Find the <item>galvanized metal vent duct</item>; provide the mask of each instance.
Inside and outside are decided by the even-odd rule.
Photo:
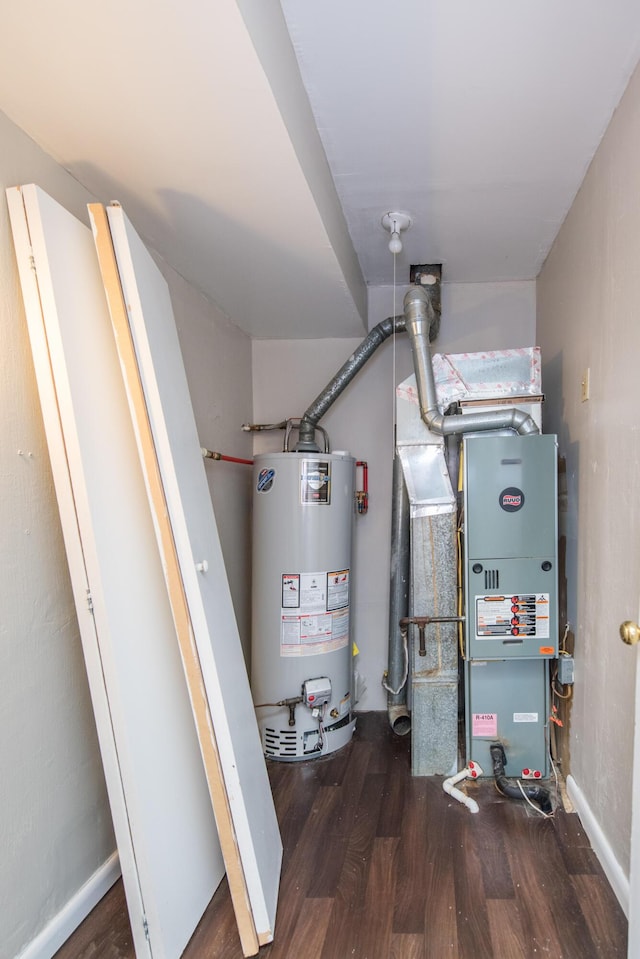
[[[436,316],[429,293],[423,288],[416,286],[407,292],[404,298],[404,311],[406,330],[411,342],[421,416],[428,430],[442,436],[479,431],[510,429],[519,434],[537,434],[539,430],[533,419],[527,414],[517,408],[464,414],[445,415],[439,411],[429,343],[429,332],[436,321]]]
[[[394,333],[405,332],[405,316],[401,315],[384,319],[373,328],[324,389],[320,393],[302,416],[299,427],[299,438],[296,448],[297,452],[315,452],[320,450],[315,441],[315,431],[319,421],[338,398],[381,344]]]

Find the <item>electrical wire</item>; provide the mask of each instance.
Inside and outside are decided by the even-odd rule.
[[[572,687],[570,686],[567,693],[563,693],[559,691],[556,685],[557,673],[557,666],[556,668],[555,674],[552,680],[552,690],[555,697],[561,700],[568,700],[572,698]]]
[[[523,799],[528,803],[535,812],[543,817],[543,818],[550,819],[554,818],[554,812],[546,813],[532,802],[526,794],[524,789],[520,780],[517,780],[517,784],[519,789],[522,794]]]
[[[464,614],[464,585],[462,581],[462,533],[464,526],[464,504],[460,504],[458,511],[458,519],[456,524],[457,562],[457,600],[458,616],[462,617]],[[464,487],[463,480],[463,466],[464,446],[460,442],[460,455],[458,459],[458,486],[457,493],[461,493]],[[466,654],[464,642],[464,627],[461,620],[458,624],[458,646],[460,650],[460,657],[462,660],[466,659]]]
[[[324,725],[324,721],[327,705],[326,703],[319,708],[312,710],[313,714],[317,714],[316,717],[318,721],[318,741],[316,746],[313,751],[322,755],[326,752],[327,744]]]
[[[515,799],[524,799],[538,802],[541,811],[547,816],[552,813],[554,809],[548,789],[541,785],[540,781],[534,784],[528,785],[525,790],[520,780],[515,778],[511,780],[506,776],[504,768],[506,761],[506,756],[503,744],[499,741],[491,744],[489,748],[497,791],[504,796]]]
[[[555,729],[549,720],[544,727],[546,743],[546,749],[551,769],[553,773],[555,788],[555,802],[553,808],[557,808],[560,803],[560,793],[559,778],[556,766],[553,758],[552,739],[553,736],[553,748],[556,748],[555,733]]]
[[[326,709],[326,703],[322,707],[321,713],[319,717],[319,739],[320,749],[321,753],[325,753],[327,744],[324,726],[324,720]]]
[[[392,341],[392,442],[392,461],[396,454],[396,432],[397,428],[396,417],[396,379],[397,375],[396,366],[396,328],[395,324],[396,310],[396,263],[397,255],[393,253],[393,284],[392,307],[393,326]]]
[[[463,600],[464,592],[462,558],[462,537],[464,522],[464,506],[462,502],[459,509],[458,519],[456,532],[457,542],[457,606],[458,616],[463,617]],[[457,493],[463,492],[463,464],[464,448],[461,442],[460,447],[457,489]],[[464,632],[463,623],[459,621],[458,628],[458,640],[460,656],[463,661],[466,659],[464,639]]]
[[[408,627],[401,629],[401,636],[403,644],[403,657],[404,661],[403,676],[400,684],[396,690],[390,687],[383,678],[382,683],[383,688],[390,694],[395,696],[399,694],[406,684],[408,676],[409,665],[408,642]]]
[[[551,750],[549,748],[549,759],[554,778],[555,788],[555,807],[559,806],[559,797],[560,791],[559,778],[555,763],[551,754]]]
[[[462,526],[459,522],[456,533],[457,537],[457,612],[459,617],[463,617],[463,597],[462,568],[462,543],[461,539],[462,531]],[[466,657],[465,652],[463,622],[458,622],[458,640],[460,656],[463,661]]]

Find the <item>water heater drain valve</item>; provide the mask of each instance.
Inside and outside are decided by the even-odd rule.
[[[305,680],[302,687],[303,703],[312,710],[320,709],[330,702],[332,693],[331,682],[329,678],[324,677]]]

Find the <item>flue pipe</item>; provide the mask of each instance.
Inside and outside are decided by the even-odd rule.
[[[539,433],[537,425],[529,415],[515,408],[493,411],[482,411],[473,413],[444,415],[439,411],[429,343],[431,329],[437,318],[426,287],[414,286],[404,296],[404,313],[407,333],[410,337],[422,421],[432,433],[445,436],[456,433],[508,429],[524,435]]]
[[[318,422],[337,399],[374,352],[385,340],[395,332],[405,332],[405,316],[397,316],[384,319],[374,327],[343,365],[330,382],[316,398],[303,415],[300,421],[298,442],[295,449],[299,452],[316,452],[320,449],[315,442],[315,430]]]

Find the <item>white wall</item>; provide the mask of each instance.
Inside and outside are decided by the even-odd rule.
[[[320,422],[329,431],[332,449],[348,449],[355,457],[369,462],[369,514],[357,518],[354,560],[354,590],[353,603],[354,637],[360,652],[357,667],[368,687],[358,706],[361,711],[386,709],[386,694],[380,684],[387,661],[392,459],[395,386],[414,371],[407,337],[400,335],[384,343]],[[535,345],[535,281],[442,286],[443,311],[440,337],[433,347],[436,352],[459,352]],[[253,341],[254,422],[267,423],[301,415],[361,341],[330,339],[310,341]],[[394,313],[394,292],[392,287],[370,289],[369,304],[370,327]],[[282,433],[256,433],[255,453],[281,449]],[[407,287],[396,288],[395,313],[402,313],[402,299]]]
[[[547,428],[559,434],[559,454],[566,458],[568,489],[566,510],[561,513],[562,533],[567,537],[567,580],[569,617],[575,637],[576,678],[570,731],[570,769],[623,871],[628,871],[631,810],[631,769],[633,740],[636,651],[623,646],[618,637],[618,626],[624,619],[638,620],[640,593],[640,424],[637,387],[640,350],[640,182],[638,172],[640,149],[640,73],[636,72],[605,136],[540,275],[538,285],[538,332],[544,364],[543,373],[547,402]],[[581,380],[585,369],[590,368],[591,398],[581,403]]]
[[[81,887],[93,878],[114,850],[114,840],[44,435],[4,195],[5,187],[34,181],[87,224],[86,203],[95,199],[0,113],[0,383],[0,610],[0,755],[2,762],[0,785],[0,957],[14,957],[38,936],[43,956],[68,904],[84,896]],[[251,341],[166,266],[162,266],[170,284],[194,405],[203,443],[236,455],[250,455],[250,441],[234,427],[251,416]],[[223,551],[232,575],[231,586],[243,636],[248,636],[247,536],[248,480],[226,464],[210,464],[210,483],[217,506]]]
[[[206,448],[243,459],[252,457],[252,437],[241,430],[241,425],[252,419],[251,340],[206,298],[160,262],[161,267],[170,283],[172,302],[201,445]],[[239,630],[247,663],[250,652],[250,617],[251,595],[250,560],[251,512],[251,467],[207,459],[205,465]]]
[[[432,345],[434,352],[458,353],[482,350],[496,350],[535,345],[536,290],[534,281],[521,281],[454,284],[446,282],[446,264],[443,264],[442,319],[438,342]],[[403,313],[402,300],[407,287],[396,287],[395,298],[393,287],[371,288],[369,294],[369,327],[392,314],[395,302],[396,313]]]

